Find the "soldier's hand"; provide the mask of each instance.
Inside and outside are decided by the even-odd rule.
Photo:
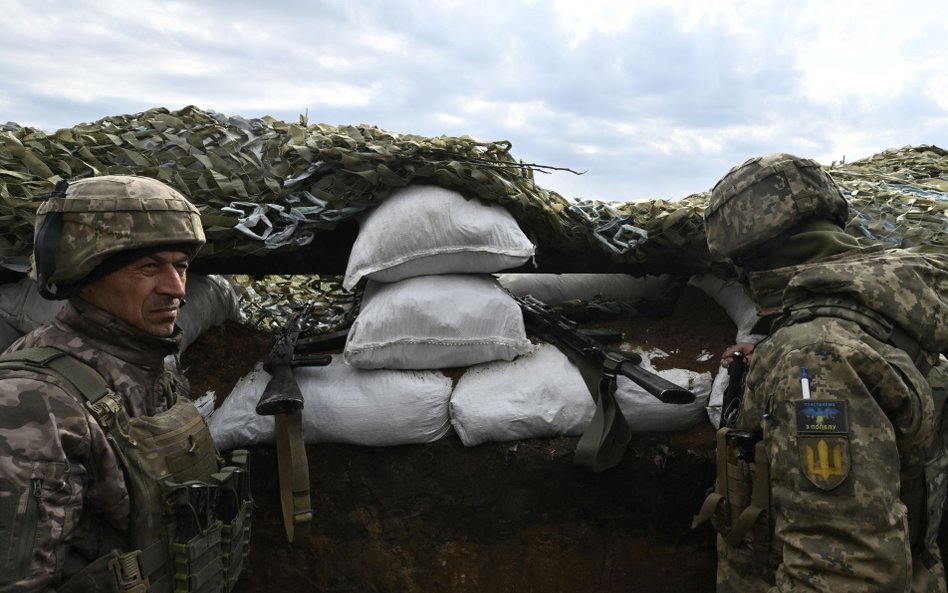
[[[744,355],[746,364],[750,364],[752,358],[755,345],[753,343],[745,342],[738,342],[725,350],[722,356],[721,365],[723,367],[728,367],[733,359],[733,356],[737,351]]]

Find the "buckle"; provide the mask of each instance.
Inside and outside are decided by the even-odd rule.
[[[120,592],[127,593],[146,593],[150,583],[147,578],[143,574],[141,562],[141,553],[139,549],[135,551],[116,555],[108,561],[108,566],[114,575],[116,583]]]
[[[87,401],[86,406],[97,420],[103,424],[122,409],[122,403],[119,397],[113,391],[109,390],[106,394],[95,402]]]

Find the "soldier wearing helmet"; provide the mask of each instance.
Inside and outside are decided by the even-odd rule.
[[[695,522],[709,519],[718,532],[718,591],[946,591],[945,576],[936,540],[948,479],[942,416],[948,385],[948,366],[941,354],[948,351],[948,256],[915,250],[865,247],[843,231],[848,213],[846,200],[834,182],[816,162],[787,154],[771,154],[751,159],[732,169],[714,186],[704,220],[711,256],[734,263],[768,329],[762,342],[731,348],[753,354],[738,416],[718,433],[718,480]]]
[[[156,180],[133,176],[100,176],[61,185],[37,211],[32,273],[44,298],[68,300],[54,322],[20,338],[0,359],[0,553],[0,591],[174,590],[175,582],[210,573],[214,590],[227,590],[219,556],[209,569],[204,563],[177,572],[171,550],[180,545],[190,552],[213,547],[222,537],[213,515],[193,519],[197,506],[189,497],[219,492],[208,484],[226,478],[206,425],[188,398],[187,384],[177,365],[181,330],[174,324],[184,300],[187,266],[205,241],[198,210],[179,192]],[[217,536],[204,537],[216,525]]]

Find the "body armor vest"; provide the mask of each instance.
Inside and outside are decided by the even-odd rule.
[[[130,418],[121,399],[92,367],[58,349],[47,347],[20,350],[0,357],[0,369],[28,370],[60,379],[57,384],[70,386],[105,432],[123,467],[131,505],[129,533],[123,550],[116,550],[94,561],[59,587],[59,593],[122,591],[145,593],[226,592],[234,586],[249,552],[250,511],[252,507],[246,463],[246,451],[234,451],[230,465],[222,464],[204,419],[190,401],[179,400],[169,409],[156,415]]]

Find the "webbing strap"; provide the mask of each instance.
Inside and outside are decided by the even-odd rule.
[[[37,371],[48,369],[69,382],[88,401],[93,403],[110,393],[110,388],[102,376],[90,366],[71,355],[54,347],[26,348],[0,356],[0,368],[20,368]]]
[[[300,409],[274,415],[281,501],[285,529],[289,542],[294,542],[298,537],[308,535],[310,523],[313,517],[310,498],[309,473],[302,428],[302,413]]]
[[[769,508],[769,465],[763,440],[755,444],[755,472],[750,505],[744,509],[725,538],[726,543],[733,546],[741,542],[748,531],[753,527],[759,516]]]
[[[727,435],[732,429],[725,427],[718,430],[716,434],[716,454],[717,476],[715,490],[708,495],[697,515],[693,516],[692,528],[695,528],[710,519],[721,501],[725,499],[727,476]]]
[[[595,408],[593,416],[577,443],[574,455],[574,463],[596,472],[602,471],[618,465],[624,457],[627,446],[631,438],[631,433],[615,397],[616,385],[616,376],[606,371],[601,378],[594,398]]]
[[[579,371],[595,403],[595,408],[593,416],[576,445],[573,463],[595,472],[599,472],[617,466],[625,456],[627,446],[631,439],[631,431],[615,397],[616,385],[615,369],[622,361],[608,356],[601,368],[593,365],[572,348],[566,346],[554,338],[548,336],[548,341],[554,344],[573,364]]]

